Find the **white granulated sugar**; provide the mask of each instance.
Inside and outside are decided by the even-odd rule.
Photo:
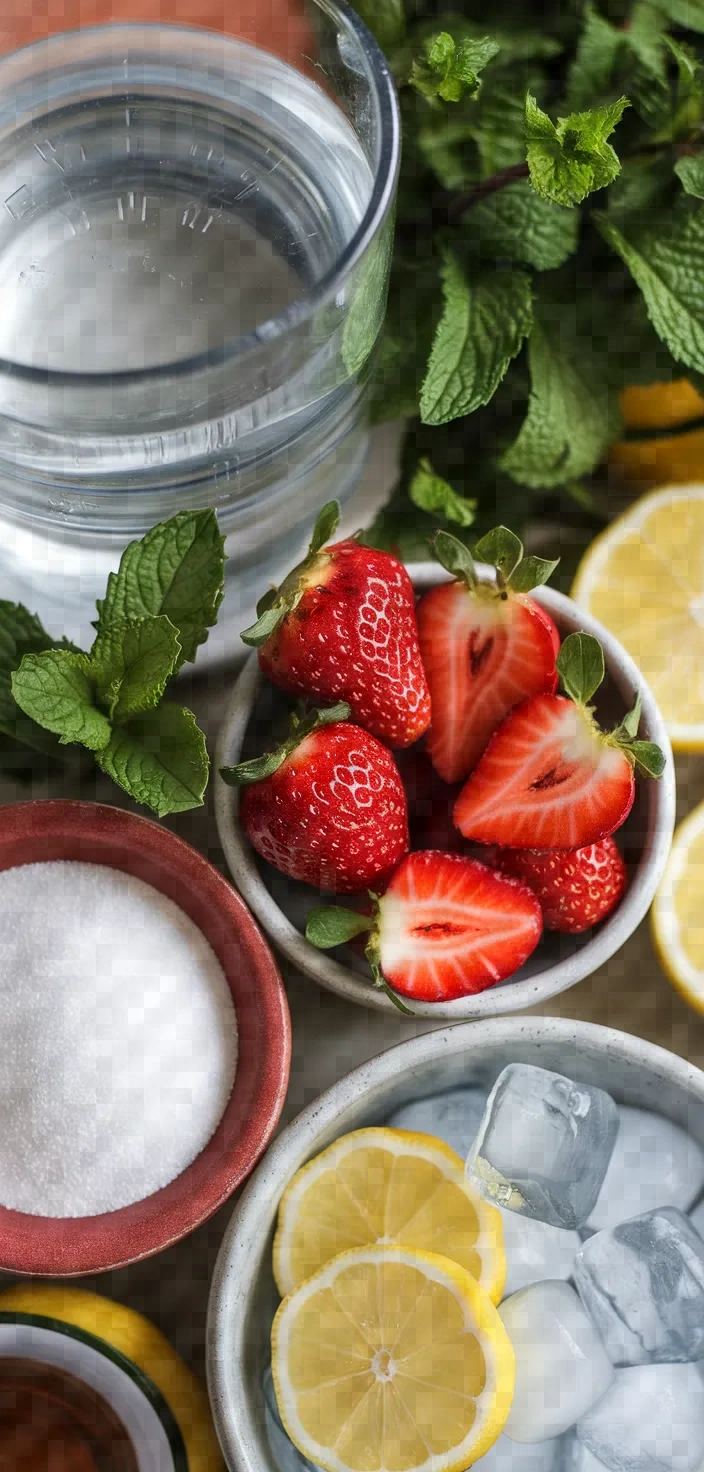
[[[0,1204],[26,1213],[56,1217],[82,1217],[114,1210],[146,1197],[178,1176],[195,1158],[214,1133],[230,1096],[237,1063],[237,1021],[223,969],[202,933],[177,906],[143,881],[103,865],[58,861],[21,866],[0,873]]]

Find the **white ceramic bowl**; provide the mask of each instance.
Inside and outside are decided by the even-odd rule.
[[[531,957],[515,976],[485,992],[446,1003],[412,1003],[414,1015],[457,1021],[520,1011],[546,1001],[594,972],[622,946],[648,911],[661,877],[671,843],[675,806],[674,767],[667,733],[654,698],[630,656],[609,632],[566,597],[546,587],[531,595],[552,615],[562,636],[579,629],[596,635],[604,649],[607,677],[594,702],[603,726],[614,725],[633,705],[638,688],[643,697],[641,736],[657,743],[666,754],[666,769],[660,781],[638,781],[635,805],[619,836],[629,862],[629,887],[622,902],[604,924],[580,937],[547,932]],[[219,737],[215,761],[215,804],[219,835],[233,881],[274,944],[298,969],[326,988],[358,1004],[394,1013],[394,1004],[384,992],[374,988],[363,960],[346,951],[318,952],[304,937],[305,915],[320,899],[317,892],[277,873],[257,857],[241,829],[238,817],[238,791],[221,781],[219,769],[266,750],[271,741],[272,727],[286,707],[286,697],[261,676],[255,652],[246,663],[233,691]],[[448,578],[436,563],[410,568],[418,592]]]
[[[273,1230],[281,1194],[298,1168],[345,1132],[384,1121],[399,1105],[417,1097],[476,1082],[489,1088],[502,1068],[511,1060],[535,1064],[608,1090],[618,1102],[654,1110],[684,1127],[704,1147],[704,1074],[675,1055],[632,1036],[588,1023],[546,1018],[493,1019],[439,1030],[405,1041],[347,1075],[301,1113],[277,1139],[252,1176],[232,1218],[222,1244],[211,1288],[207,1348],[209,1391],[219,1437],[228,1466],[238,1472],[276,1472],[265,1435],[262,1374],[269,1358],[269,1333],[278,1299],[270,1267]]]

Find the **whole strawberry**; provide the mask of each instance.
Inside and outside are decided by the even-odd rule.
[[[493,867],[522,881],[532,889],[542,907],[545,929],[579,935],[602,921],[612,912],[623,896],[627,882],[626,865],[613,837],[609,836],[600,841],[576,850],[532,850],[494,849],[487,851],[485,862]]]
[[[637,739],[641,699],[613,732],[602,733],[588,703],[604,678],[604,655],[598,640],[584,633],[574,633],[564,641],[556,665],[568,696],[544,694],[530,697],[508,715],[493,737],[454,805],[454,821],[464,837],[483,843],[522,849],[577,849],[595,843],[615,831],[625,820],[634,802],[636,766],[644,776],[660,777],[666,758],[656,744]]]
[[[515,973],[533,951],[543,931],[540,905],[528,886],[493,871],[473,859],[435,851],[410,853],[398,866],[381,898],[374,898],[373,914],[365,915],[330,906],[317,907],[308,917],[306,934],[311,943],[323,949],[342,944],[365,932],[370,935],[365,952],[377,985],[385,987],[395,1001],[397,996],[430,1002],[447,1001],[482,991]]]
[[[532,694],[557,689],[556,658],[560,640],[553,619],[526,593],[548,578],[558,563],[524,555],[521,541],[505,527],[499,527],[488,533],[475,547],[476,558],[495,567],[494,578],[480,578],[469,550],[452,535],[439,531],[432,544],[436,557],[456,580],[435,586],[420,599],[417,611],[420,647],[432,700],[432,723],[426,747],[436,770],[447,784],[463,780],[476,765],[495,729],[513,707]]]
[[[282,873],[321,889],[345,895],[383,884],[408,849],[407,801],[392,755],[369,733],[347,722],[350,707],[342,703],[330,709],[317,711],[300,721],[294,716],[290,738],[274,753],[220,771],[226,783],[242,787],[239,821],[256,851]]]
[[[419,650],[413,586],[404,566],[389,554],[361,546],[354,538],[326,547],[339,522],[339,505],[331,501],[319,514],[306,559],[289,575],[279,589],[271,589],[257,605],[258,621],[241,635],[244,642],[259,649],[259,665],[274,683],[291,694],[348,702],[356,722],[393,747],[408,747],[422,735],[430,722],[430,698]]]

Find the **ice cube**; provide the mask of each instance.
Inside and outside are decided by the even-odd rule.
[[[444,1141],[464,1159],[476,1135],[486,1104],[487,1090],[469,1086],[412,1101],[398,1108],[386,1121],[389,1127],[434,1135]]]
[[[279,1472],[320,1472],[316,1465],[304,1457],[292,1443],[282,1424],[278,1408],[271,1370],[268,1366],[262,1380],[262,1384],[265,1406],[265,1425],[273,1462]]]
[[[617,1371],[615,1380],[605,1396],[578,1423],[577,1436],[611,1472],[698,1472],[704,1459],[704,1379],[696,1366],[691,1364],[640,1365]]]
[[[582,1247],[575,1261],[575,1283],[585,1306],[600,1331],[612,1362],[619,1367],[657,1363],[694,1362],[704,1357],[704,1242],[690,1220],[675,1208],[665,1207],[591,1236]]]
[[[548,1280],[525,1288],[504,1301],[499,1311],[514,1348],[516,1360],[516,1386],[504,1433],[518,1442],[538,1442],[560,1435],[574,1425],[606,1392],[613,1380],[615,1373],[602,1342],[575,1290],[563,1281]]]
[[[575,1257],[582,1244],[578,1232],[561,1229],[499,1207],[503,1219],[504,1241],[507,1265],[507,1275],[504,1293],[506,1297],[531,1284],[546,1279],[569,1279],[573,1273]]]
[[[531,1065],[512,1064],[503,1070],[489,1096],[479,1130],[467,1160],[467,1178],[487,1199],[522,1215],[565,1229],[576,1229],[593,1210],[606,1173],[618,1126],[617,1106],[606,1092]]]
[[[501,1435],[488,1453],[473,1465],[480,1468],[482,1472],[561,1472],[559,1461],[561,1444],[559,1438],[532,1444],[522,1444],[512,1440],[507,1435]]]
[[[690,1220],[700,1234],[704,1239],[704,1199],[690,1212]]]
[[[619,1128],[609,1167],[595,1208],[588,1217],[588,1226],[592,1231],[603,1230],[662,1206],[674,1206],[686,1212],[704,1188],[704,1151],[690,1135],[667,1119],[652,1112],[621,1105],[619,1109]]]
[[[574,1432],[568,1432],[560,1441],[560,1452],[556,1472],[605,1472],[604,1464],[600,1462],[578,1438]]]

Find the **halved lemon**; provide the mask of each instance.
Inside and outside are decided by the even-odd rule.
[[[590,545],[578,570],[571,594],[576,603],[601,621],[626,647],[650,684],[666,722],[673,747],[685,751],[704,750],[704,485],[668,487],[643,496]]]
[[[281,1303],[272,1328],[272,1370],[280,1415],[291,1440],[307,1458],[330,1472],[461,1472],[486,1453],[498,1438],[509,1413],[515,1378],[514,1352],[496,1309],[470,1273],[442,1256],[391,1246],[379,1246],[346,1252],[331,1261]]]
[[[427,1135],[384,1128],[366,1128],[343,1136],[297,1172],[282,1198],[273,1250],[274,1277],[283,1297],[339,1253],[357,1247],[394,1243],[441,1254],[468,1270],[495,1303],[501,1300],[506,1272],[501,1215],[466,1183],[462,1159],[442,1141]]]
[[[675,986],[696,1011],[704,1012],[704,804],[702,802],[676,830],[666,868],[651,910],[651,924],[654,941],[662,966]]]

